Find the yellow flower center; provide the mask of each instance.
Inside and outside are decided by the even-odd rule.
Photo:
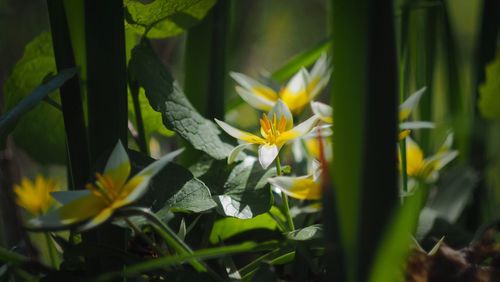
[[[96,180],[95,184],[90,183],[86,185],[86,188],[91,191],[95,195],[101,198],[110,205],[118,198],[118,194],[122,187],[117,187],[116,183],[112,180],[109,176],[98,173],[95,174]]]
[[[286,131],[286,125],[287,121],[285,117],[286,116],[281,116],[281,117],[278,121],[275,114],[273,117],[271,121],[266,114],[263,114],[263,116],[260,120],[261,128],[261,133],[264,138],[265,138],[267,143],[270,144],[277,144],[277,140],[280,134]]]

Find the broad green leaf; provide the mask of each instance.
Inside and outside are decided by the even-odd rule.
[[[226,239],[246,231],[257,229],[264,229],[275,230],[279,228],[275,220],[267,212],[250,219],[241,219],[230,217],[226,217],[216,221],[214,224],[210,234],[210,243],[215,244]],[[284,221],[285,219],[277,207],[272,207],[271,212],[282,219]]]
[[[422,211],[419,219],[419,223],[416,238],[420,239],[427,235],[433,228],[437,219],[441,219],[451,224],[455,223],[459,218],[471,197],[479,176],[471,168],[465,167],[457,167],[443,175],[437,185],[438,188],[435,194],[428,202],[426,206]]]
[[[254,157],[248,157],[234,168],[228,178],[223,188],[223,195],[213,196],[218,205],[218,210],[222,215],[240,218],[241,219],[248,219],[260,214],[267,212],[271,207],[273,199],[270,186],[267,182],[267,179],[276,175],[276,170],[272,169],[264,170]]]
[[[494,61],[489,63],[486,68],[486,79],[484,83],[480,86],[479,90],[480,94],[479,101],[479,109],[483,117],[489,119],[496,120],[500,120],[500,81],[498,78],[500,75],[500,53],[498,53]]]
[[[183,186],[179,192],[178,192],[167,201],[166,205],[169,209],[173,211],[190,212],[202,212],[213,208],[218,205],[213,201],[209,190],[202,181],[196,179],[192,179]]]
[[[141,88],[139,91],[139,101],[142,118],[144,126],[145,132],[146,141],[149,140],[152,133],[158,133],[167,136],[171,136],[175,133],[165,128],[162,122],[161,114],[153,110],[149,103],[149,102],[144,93],[144,89]],[[136,116],[131,94],[129,92],[128,99],[128,113],[129,119],[137,130]]]
[[[295,241],[306,241],[319,239],[323,238],[323,226],[320,224],[316,224],[300,229],[296,230],[287,234],[287,238],[290,240]]]
[[[13,127],[17,120],[36,106],[51,93],[53,92],[63,85],[65,81],[72,77],[76,74],[76,69],[68,69],[62,71],[56,76],[51,79],[47,82],[39,86],[28,96],[21,101],[15,106],[11,110],[0,117],[0,137],[4,138],[6,134],[8,134]]]
[[[163,38],[178,35],[204,18],[208,12],[215,4],[217,0],[156,0],[149,3],[144,3],[144,1],[134,0],[124,0],[127,27],[141,34],[147,32],[146,35],[151,38]]]
[[[61,112],[52,106],[46,103],[40,103],[28,113],[17,123],[16,127],[12,133],[15,143],[37,161],[44,163],[64,163],[66,160],[66,153],[63,117]],[[16,64],[4,87],[5,112],[13,108],[22,100],[30,95],[33,90],[39,85],[48,74],[56,72],[56,68],[51,41],[51,35],[47,31],[38,36],[26,45],[23,56]],[[59,102],[59,95],[50,95],[53,100]]]
[[[204,152],[216,159],[224,159],[228,156],[232,146],[222,142],[219,136],[220,131],[214,123],[202,117],[193,107],[187,99],[177,83],[166,68],[161,62],[147,41],[144,41],[132,50],[132,57],[129,66],[130,70],[141,86],[145,89],[147,98],[154,110],[160,112],[163,117],[163,122],[167,128],[176,132],[182,137],[192,144],[194,148]]]

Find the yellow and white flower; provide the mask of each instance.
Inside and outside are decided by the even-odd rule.
[[[322,121],[328,124],[333,124],[333,108],[330,106],[320,102],[314,101],[312,102],[311,103],[311,108],[313,113],[319,116]]]
[[[250,145],[255,144],[259,145],[258,155],[261,166],[265,169],[274,161],[283,145],[289,141],[305,135],[310,132],[313,127],[318,123],[319,119],[317,116],[313,116],[308,119],[297,126],[293,127],[293,118],[291,113],[287,106],[279,99],[268,114],[264,114],[260,121],[261,126],[260,131],[262,137],[237,129],[222,121],[215,119],[218,125],[227,133],[233,137],[244,142],[244,143],[234,148],[228,158],[228,163],[232,163],[241,151]]]
[[[34,182],[27,178],[23,178],[20,184],[14,186],[14,192],[16,196],[16,203],[30,213],[37,216],[41,215],[48,211],[54,202],[49,193],[56,191],[56,182],[50,179],[45,178],[38,174]]]
[[[407,121],[410,115],[418,104],[422,96],[426,92],[426,87],[423,87],[408,97],[399,107],[399,130],[400,128],[399,139],[401,140],[408,136],[412,130],[417,129],[425,129],[423,128],[429,129],[434,128],[434,123],[430,122],[422,121]]]
[[[255,108],[266,112],[271,110],[276,102],[280,99],[287,105],[293,114],[299,114],[307,104],[319,94],[328,83],[331,73],[329,66],[329,60],[324,52],[316,62],[310,72],[303,68],[292,77],[286,86],[279,91],[279,93],[270,87],[263,84],[252,78],[240,73],[234,72],[230,73],[231,77],[240,85],[236,87],[237,93],[249,104]]]
[[[268,179],[268,182],[272,185],[276,187],[290,197],[301,200],[316,200],[321,199],[322,193],[322,189],[320,181],[321,175],[321,170],[319,162],[318,163],[315,159],[312,164],[312,173],[304,176],[295,177],[291,176],[279,176]]]
[[[424,158],[424,153],[417,143],[410,137],[406,137],[406,167],[407,175],[410,177],[427,182],[433,182],[437,180],[439,170],[440,170],[458,156],[458,151],[451,149],[453,141],[453,134],[449,134],[443,144],[434,155],[426,158]]]
[[[64,228],[70,225],[85,223],[79,227],[80,231],[86,230],[95,227],[109,219],[116,210],[132,203],[144,195],[152,177],[164,167],[168,163],[181,153],[182,149],[166,155],[158,160],[152,163],[130,179],[131,165],[126,151],[121,142],[118,142],[110,156],[105,167],[103,174],[96,173],[96,179],[95,183],[90,183],[86,185],[87,190],[71,191],[52,193],[52,196],[64,206],[43,216],[34,219],[29,222],[31,226],[37,228],[46,228],[51,229]]]

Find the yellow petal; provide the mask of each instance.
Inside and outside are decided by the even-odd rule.
[[[87,222],[82,226],[81,225],[78,229],[79,232],[91,229],[103,223],[111,217],[114,211],[114,209],[109,207],[104,209],[99,213],[93,217]]]
[[[422,151],[416,142],[411,139],[411,137],[408,137],[404,140],[406,140],[406,148],[407,164],[406,162],[407,170],[407,174],[410,176],[416,176],[420,173],[423,168],[424,164],[424,156]]]
[[[111,154],[106,164],[104,171],[104,175],[111,178],[112,182],[110,189],[118,189],[123,186],[129,176],[131,168],[129,159],[126,151],[120,140],[118,141]]]
[[[287,85],[280,93],[280,97],[283,102],[289,107],[290,111],[295,114],[299,114],[302,110],[304,106],[308,104],[310,100],[308,93],[307,83],[308,79],[308,75],[307,70],[302,69],[293,76]]]
[[[280,176],[278,177],[270,178],[269,181],[271,184],[277,187],[286,194],[291,197],[302,200],[316,200],[320,199],[322,194],[321,187],[320,183],[313,180],[311,176],[295,177]]]
[[[315,125],[319,122],[319,117],[315,115],[305,121],[296,126],[290,130],[284,132],[280,134],[277,138],[276,143],[280,146],[291,140],[302,136],[310,132]]]
[[[401,141],[410,135],[411,131],[412,130],[406,129],[401,131],[400,132],[398,138]]]
[[[84,221],[98,214],[108,206],[104,199],[93,194],[83,197],[68,204],[61,207],[58,211],[60,219],[63,224],[71,224]]]

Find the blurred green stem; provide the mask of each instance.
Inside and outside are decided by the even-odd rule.
[[[281,194],[282,199],[283,203],[283,211],[286,218],[286,220],[288,227],[288,231],[294,231],[295,229],[292,217],[291,217],[288,199],[287,195],[282,191]],[[281,164],[280,159],[278,154],[275,161],[275,163],[278,177],[279,176],[283,175],[282,174]]]
[[[57,268],[57,263],[53,247],[52,241],[48,232],[45,232],[44,234],[45,238],[50,261],[52,268],[53,266],[56,270]]]

